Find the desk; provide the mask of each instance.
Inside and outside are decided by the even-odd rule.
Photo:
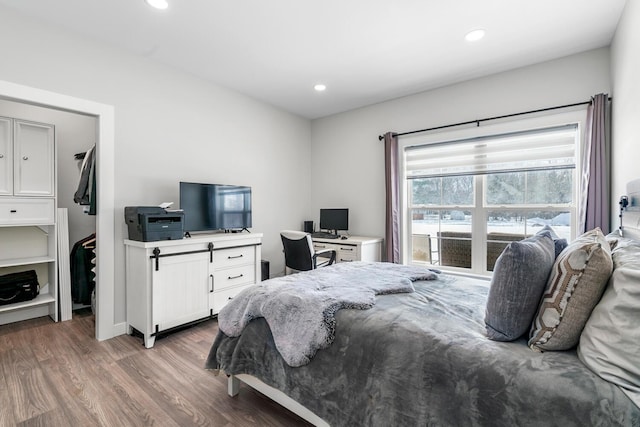
[[[336,251],[336,262],[368,261],[370,262],[382,260],[382,245],[383,239],[374,237],[350,236],[346,239],[340,239],[312,238],[313,243],[315,250],[328,249],[332,249]]]

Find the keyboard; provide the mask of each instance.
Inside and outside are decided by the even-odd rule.
[[[316,232],[311,234],[312,238],[318,238],[331,239],[335,239],[339,238],[339,235],[334,234],[326,232]]]

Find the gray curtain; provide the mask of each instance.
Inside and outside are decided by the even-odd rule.
[[[580,214],[581,228],[583,232],[599,226],[606,235],[610,230],[610,169],[609,114],[609,102],[607,94],[598,94],[592,98],[592,101],[588,108],[587,115],[584,158],[582,168],[581,193],[581,210]]]
[[[399,196],[398,159],[398,141],[397,134],[389,132],[384,135],[385,155],[385,175],[386,197],[386,230],[385,235],[386,257],[386,262],[400,263],[400,246],[399,217],[400,213]]]

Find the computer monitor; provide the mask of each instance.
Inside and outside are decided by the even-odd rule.
[[[348,222],[349,210],[346,208],[332,208],[328,209],[320,209],[320,229],[323,230],[333,231],[337,236],[338,230],[348,230],[349,226]]]

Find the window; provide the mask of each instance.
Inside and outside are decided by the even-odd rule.
[[[404,192],[404,243],[405,263],[428,263],[478,274],[487,274],[492,271],[497,258],[510,241],[520,240],[535,233],[548,224],[562,237],[569,239],[573,236],[576,220],[576,169],[579,156],[580,124],[566,122],[560,125],[492,133],[487,129],[483,135],[449,139],[444,136],[431,136],[426,143],[415,142],[404,145],[403,169],[406,180]],[[468,136],[474,130],[466,130]]]

